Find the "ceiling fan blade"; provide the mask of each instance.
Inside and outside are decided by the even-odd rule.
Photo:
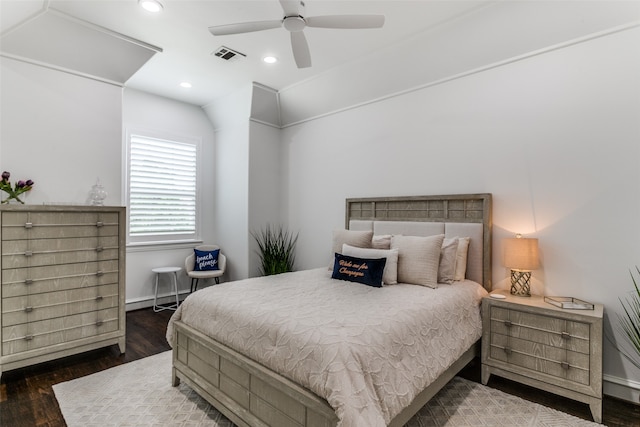
[[[283,9],[285,17],[286,16],[299,16],[300,14],[299,8],[300,2],[299,0],[280,0],[280,3]]]
[[[311,66],[311,60],[310,53],[307,41],[305,35],[301,30],[296,32],[291,32],[291,42],[294,58],[298,68],[306,68]]]
[[[282,20],[271,20],[269,21],[263,21],[229,24],[209,27],[209,31],[215,36],[238,34],[272,29],[282,27]]]
[[[385,19],[384,15],[332,15],[328,16],[324,16],[306,17],[305,20],[308,27],[347,29],[355,29],[378,28],[382,27],[384,25]]]

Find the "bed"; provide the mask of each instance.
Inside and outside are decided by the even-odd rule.
[[[238,426],[284,427],[289,426],[403,426],[439,390],[476,355],[481,330],[478,305],[484,291],[491,289],[491,194],[347,199],[345,225],[349,234],[368,233],[375,236],[417,236],[421,238],[467,236],[469,243],[465,276],[461,281],[429,290],[424,287],[400,283],[377,288],[331,279],[332,273],[325,268],[228,283],[204,289],[187,298],[169,322],[167,337],[173,348],[173,385],[185,382]],[[421,301],[437,299],[450,306],[424,308]],[[454,306],[462,306],[460,319],[467,318],[469,322],[448,317]],[[288,301],[286,311],[279,301]],[[251,299],[252,295],[262,298],[257,302]]]

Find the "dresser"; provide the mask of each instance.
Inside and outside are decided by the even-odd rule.
[[[493,374],[589,404],[593,418],[599,424],[602,420],[602,368],[603,306],[595,303],[593,310],[562,309],[548,303],[540,296],[523,297],[511,296],[508,291],[496,291],[505,299],[484,298],[482,302],[483,327],[482,348],[482,383],[486,385],[491,374]]]
[[[0,209],[1,275],[0,298],[0,373],[10,370],[118,343],[121,352],[125,352],[125,240],[126,220],[124,207],[1,205]]]

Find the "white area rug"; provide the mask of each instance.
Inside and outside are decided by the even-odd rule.
[[[171,386],[171,351],[166,352],[53,386],[54,391],[63,415],[69,427],[112,426],[197,426],[230,427],[235,426],[185,384],[175,388]],[[456,377],[429,402],[407,425],[411,427],[450,426],[534,426],[539,427],[556,426],[577,427],[598,425],[461,378]]]

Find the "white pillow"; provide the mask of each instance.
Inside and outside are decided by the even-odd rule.
[[[442,243],[438,271],[438,283],[452,284],[455,279],[457,252],[459,237],[455,237],[453,238],[445,238]]]
[[[458,245],[456,255],[456,265],[454,277],[454,281],[461,281],[466,279],[467,258],[468,250],[470,242],[470,237],[462,237],[458,239]]]
[[[427,286],[433,288],[437,288],[438,268],[441,249],[444,238],[444,234],[426,237],[393,235],[391,241],[391,249],[399,249],[398,268],[398,282]]]
[[[372,240],[372,248],[379,249],[390,249],[391,237],[391,235],[373,235]]]
[[[333,235],[331,259],[328,269],[333,270],[335,259],[335,253],[341,253],[343,244],[347,244],[356,247],[367,248],[371,248],[371,243],[373,235],[373,231],[362,231],[341,229],[343,230],[334,230]]]
[[[369,259],[386,258],[386,262],[383,274],[383,284],[388,285],[397,284],[398,249],[374,249],[354,247],[344,243],[342,249],[342,254],[349,256]]]

